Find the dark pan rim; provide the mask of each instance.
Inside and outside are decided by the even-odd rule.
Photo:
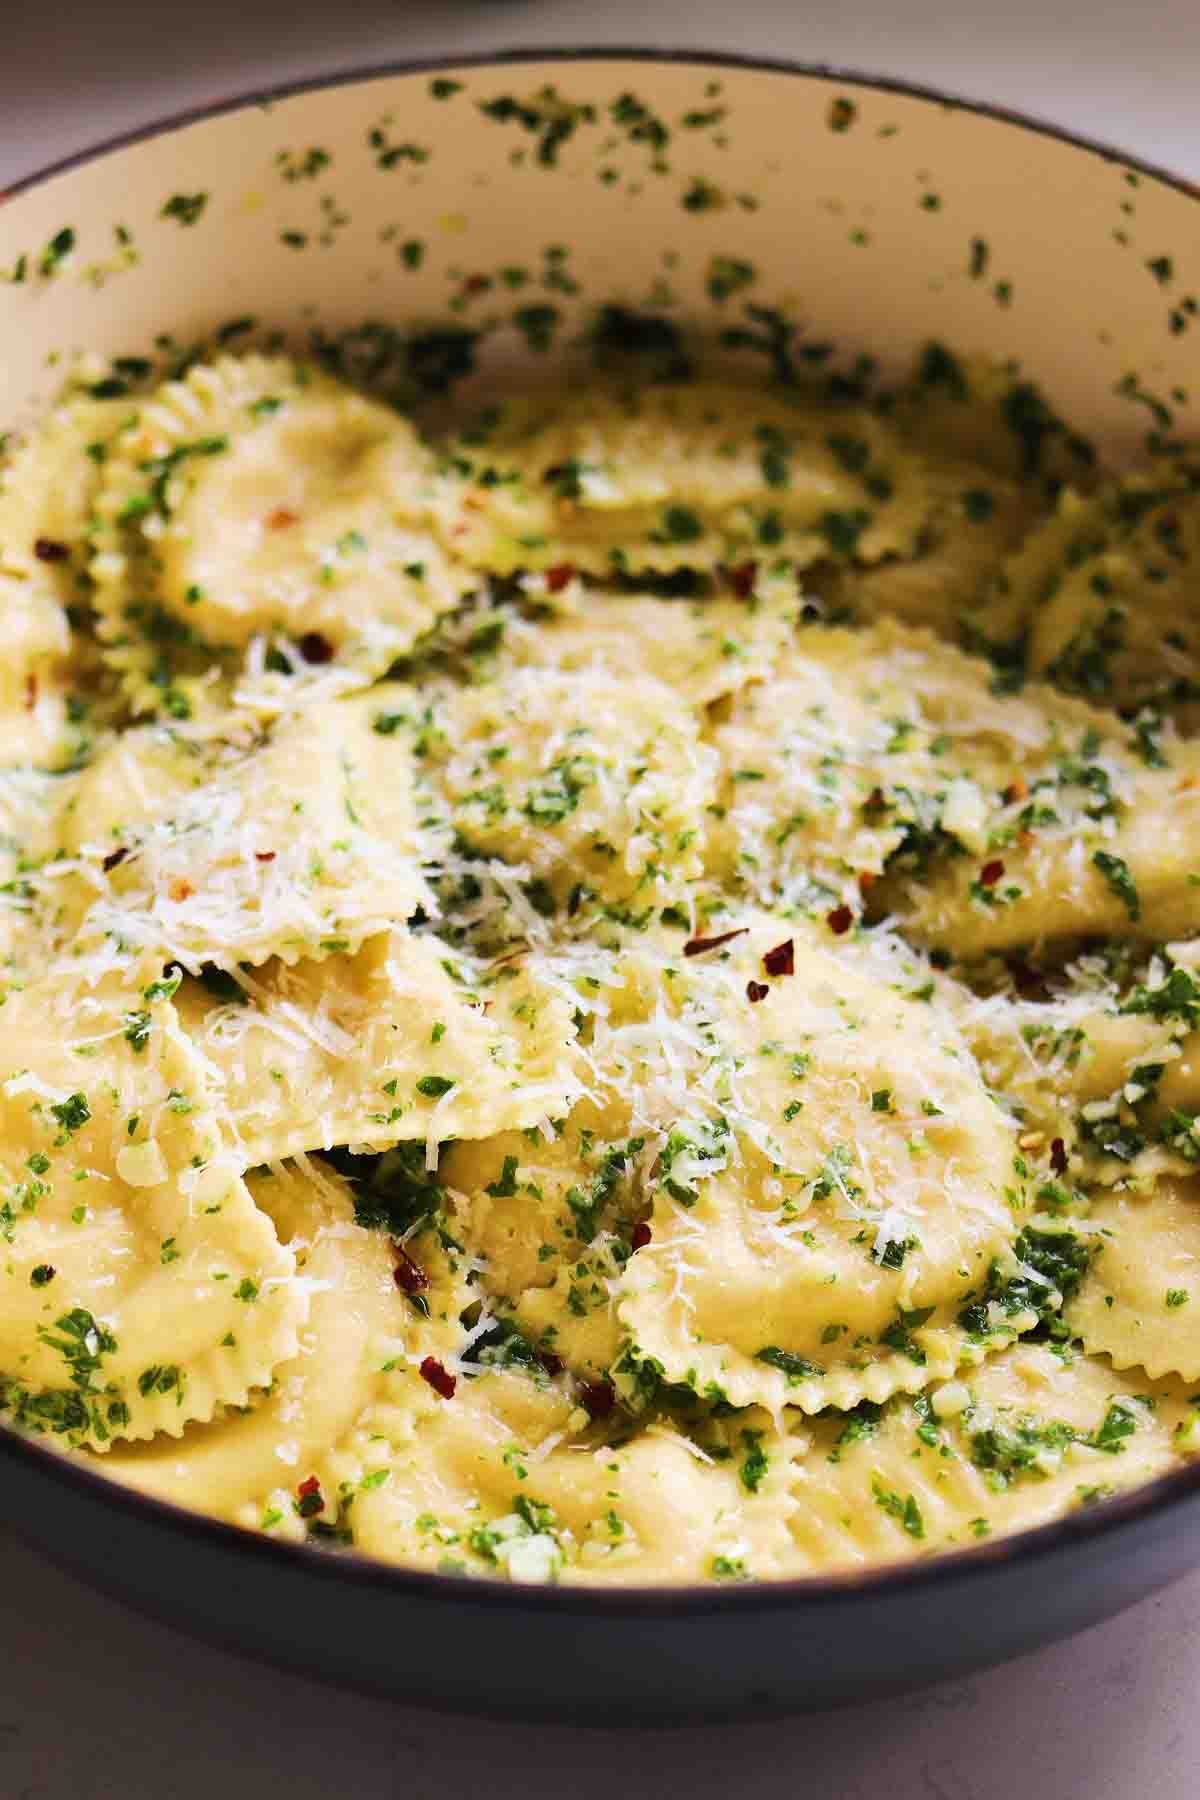
[[[490,1578],[423,1571],[277,1540],[133,1490],[62,1452],[0,1424],[0,1457],[105,1506],[234,1556],[256,1558],[309,1578],[489,1611],[553,1613],[569,1618],[667,1619],[729,1613],[772,1614],[876,1602],[891,1594],[950,1587],[1018,1559],[1029,1566],[1113,1535],[1139,1519],[1166,1512],[1200,1495],[1200,1460],[1058,1520],[962,1549],[938,1552],[922,1559],[836,1575],[769,1579],[724,1587],[694,1584],[601,1588],[516,1585]],[[106,155],[237,110],[382,78],[537,63],[610,62],[722,68],[826,82],[900,96],[997,121],[1147,176],[1191,199],[1200,200],[1200,185],[1135,155],[1015,109],[957,97],[926,85],[831,65],[718,51],[613,46],[525,48],[384,62],[239,93],[123,132],[21,177],[0,195],[4,201]],[[15,1518],[14,1529],[53,1558],[53,1547]]]

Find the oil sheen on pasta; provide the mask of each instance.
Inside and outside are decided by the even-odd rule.
[[[1179,1465],[1200,1447],[1200,1087],[1200,496],[1185,456],[1114,476],[1020,378],[930,348],[902,387],[869,403],[828,381],[758,390],[709,382],[587,386],[500,399],[438,434],[303,361],[218,355],[134,394],[79,377],[40,427],[9,442],[0,482],[2,912],[0,1399],[4,1421],[136,1488],[275,1536],[463,1575],[576,1583],[740,1582],[913,1559],[1061,1516]]]

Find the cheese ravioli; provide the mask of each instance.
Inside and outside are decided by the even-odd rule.
[[[732,1583],[865,1568],[970,1546],[1096,1505],[1200,1454],[1200,857],[1197,853],[1196,625],[1187,617],[1198,520],[1194,474],[1170,448],[1148,470],[1109,472],[1019,371],[966,362],[933,344],[890,396],[801,359],[770,386],[681,377],[483,394],[472,417],[411,416],[276,343],[261,351],[82,361],[47,418],[0,441],[0,606],[8,631],[0,708],[0,1420],[142,1491],[293,1545],[485,1580],[570,1584]]]

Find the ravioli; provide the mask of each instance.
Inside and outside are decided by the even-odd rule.
[[[1200,1154],[1194,1126],[1200,1106],[1200,1051],[1195,1032],[1200,1019],[1200,987],[1186,962],[1174,962],[1170,950],[1189,955],[1193,947],[1176,944],[1151,960],[1146,979],[1122,994],[1112,985],[1034,1002],[1000,996],[966,1001],[960,1011],[961,1022],[988,1080],[1030,1135],[1059,1140],[1062,1160],[1075,1156],[1091,1181],[1108,1184],[1146,1178],[1164,1170],[1184,1171]]]
[[[824,558],[876,560],[913,553],[933,503],[930,478],[919,455],[904,451],[884,422],[866,412],[848,409],[818,410],[761,393],[748,406],[744,390],[704,385],[649,386],[638,392],[582,393],[555,401],[512,402],[447,446],[438,483],[436,515],[445,543],[470,565],[498,574],[571,565],[594,575],[714,568],[761,555],[806,566]]]
[[[651,1579],[680,1581],[782,1573],[787,1551],[786,1463],[760,1446],[767,1433],[760,1424],[756,1434],[762,1476],[754,1489],[741,1480],[738,1465],[707,1457],[679,1433],[665,1429],[623,1446],[562,1444],[571,1418],[568,1405],[552,1388],[540,1389],[525,1376],[498,1372],[477,1379],[419,1430],[393,1461],[389,1479],[355,1501],[356,1540],[373,1554],[446,1568],[508,1573],[513,1579],[628,1580],[635,1569]]]
[[[1022,832],[1025,810],[1037,804],[1036,784],[1048,765],[1056,785],[1082,764],[1070,751],[1095,731],[1095,717],[1086,709],[1054,695],[1044,707],[1019,696],[993,694],[988,666],[921,631],[885,621],[863,630],[809,626],[773,678],[748,685],[715,719],[710,737],[721,759],[722,778],[712,842],[712,867],[723,883],[743,888],[760,900],[801,903],[838,897],[858,908],[879,876],[949,870],[947,881],[968,859],[995,860],[987,854]]]
[[[706,380],[573,384],[491,401],[471,419],[412,418],[303,359],[203,353],[165,379],[148,359],[80,364],[63,404],[11,443],[0,479],[0,589],[11,653],[0,679],[0,1110],[0,1419],[140,1490],[292,1544],[492,1581],[571,1584],[732,1583],[872,1566],[969,1546],[1098,1504],[1200,1453],[1200,874],[1191,809],[1200,791],[1189,579],[1198,520],[1194,478],[1178,457],[1114,475],[1018,370],[962,361],[935,344],[889,396],[816,372],[761,388]]]
[[[780,935],[780,923],[770,919],[682,965],[668,984],[667,1015],[700,1039],[694,1086],[660,1152],[648,1223],[651,1241],[627,1263],[618,1310],[631,1342],[625,1361],[635,1383],[645,1370],[732,1405],[846,1406],[925,1386],[932,1375],[982,1354],[960,1317],[1016,1241],[1026,1202],[1014,1170],[1012,1133],[964,1055],[951,1023],[925,1003],[900,997],[807,937]],[[1034,1322],[1018,1309],[977,1335],[1003,1338]]]
[[[464,1140],[450,1147],[439,1170],[456,1203],[456,1230],[482,1265],[478,1281],[502,1315],[542,1355],[565,1366],[585,1384],[607,1382],[623,1346],[623,1331],[617,1311],[621,1275],[646,1212],[644,1182],[656,1155],[654,1139],[633,1131],[629,1109],[605,1090],[602,1103],[587,1095],[546,1135],[514,1132]]]
[[[180,1017],[225,1098],[227,1131],[239,1157],[249,1166],[346,1144],[361,1148],[384,1148],[401,1139],[429,1139],[435,1161],[439,1141],[460,1136],[475,1137],[561,1115],[581,1086],[572,1048],[576,1026],[558,993],[539,979],[536,966],[471,967],[433,938],[395,931],[376,934],[355,956],[266,967],[220,1004],[197,982],[179,993]]]
[[[1003,576],[1004,601],[1029,632],[1029,667],[1066,688],[1133,714],[1147,708],[1151,720],[1173,713],[1194,732],[1196,721],[1194,694],[1200,670],[1200,635],[1190,607],[1200,549],[1200,504],[1193,476],[1185,469],[1166,468],[1153,478],[1133,476],[1085,496],[1068,487],[1059,497],[1055,514],[1012,555]]]
[[[791,1524],[801,1570],[859,1568],[971,1545],[1018,1527],[1035,1525],[1091,1505],[1164,1472],[1177,1461],[1173,1433],[1190,1425],[1192,1410],[1177,1384],[1152,1382],[1138,1369],[1116,1372],[1098,1359],[1065,1360],[1043,1347],[1020,1345],[990,1360],[963,1382],[946,1383],[925,1395],[803,1425],[797,1446]]]
[[[703,708],[773,674],[787,650],[801,603],[793,577],[775,576],[756,568],[745,571],[742,594],[681,598],[666,604],[657,596],[596,593],[574,575],[562,588],[549,589],[544,576],[530,575],[521,583],[527,604],[538,608],[532,619],[509,607],[478,620],[471,616],[467,646],[496,643],[495,665],[486,671],[491,679],[504,680],[512,667],[569,671],[597,669],[619,677],[649,677],[663,682],[694,707]]]
[[[178,1435],[192,1419],[209,1419],[218,1405],[242,1403],[295,1350],[306,1297],[292,1280],[295,1262],[221,1150],[203,1066],[186,1045],[169,999],[152,991],[80,993],[71,983],[52,980],[9,995],[3,1008],[9,1044],[0,1091],[4,1115],[3,1314],[0,1341],[4,1410],[19,1421],[101,1450],[115,1439]]]
[[[72,620],[85,617],[91,592],[87,568],[93,501],[108,440],[129,411],[125,401],[76,396],[66,399],[0,462],[0,602],[5,622],[6,655],[0,677],[0,761],[70,761],[79,746],[78,724],[98,699],[99,673],[94,648],[86,633],[72,629]]]
[[[73,802],[64,809],[64,847],[76,852],[63,881],[53,865],[45,871],[52,925],[81,942],[107,938],[197,970],[207,963],[221,968],[352,951],[368,936],[406,919],[428,896],[422,876],[410,771],[402,753],[372,730],[372,711],[365,697],[328,702],[279,721],[265,735],[235,718],[224,735],[192,739],[158,727],[125,736],[83,776]]]
[[[1193,1307],[1200,1294],[1200,1186],[1196,1181],[1161,1178],[1147,1191],[1119,1191],[1096,1198],[1089,1210],[1087,1228],[1095,1234],[1096,1252],[1089,1274],[1067,1310],[1068,1324],[1088,1350],[1107,1354],[1118,1369],[1141,1364],[1153,1377],[1173,1372],[1192,1382],[1200,1375],[1200,1325]]]
[[[140,709],[186,711],[201,698],[215,671],[233,669],[255,637],[279,642],[293,672],[334,660],[366,677],[378,676],[472,585],[440,549],[428,530],[429,456],[409,421],[303,363],[253,356],[197,365],[143,402],[110,451],[96,507],[99,522],[91,565],[102,639]]]
[[[203,1507],[235,1522],[261,1525],[266,1511],[279,1510],[278,1524],[295,1519],[296,1490],[331,1445],[350,1435],[363,1413],[389,1391],[389,1377],[383,1366],[399,1352],[412,1325],[394,1281],[394,1257],[386,1237],[356,1226],[349,1189],[330,1171],[317,1171],[313,1165],[293,1164],[255,1175],[247,1185],[255,1202],[274,1221],[312,1297],[293,1355],[279,1365],[269,1386],[250,1397],[251,1403],[186,1427],[182,1439],[112,1449],[104,1469],[119,1480],[159,1498]]]
[[[649,677],[621,678],[602,669],[565,673],[529,669],[498,683],[449,693],[435,708],[425,743],[425,766],[435,798],[457,839],[472,854],[495,857],[521,871],[535,904],[570,916],[646,917],[665,904],[682,903],[688,883],[701,875],[705,810],[712,795],[715,758],[666,685]]]

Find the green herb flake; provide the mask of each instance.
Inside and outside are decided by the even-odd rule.
[[[1131,921],[1137,921],[1140,916],[1140,901],[1135,881],[1127,863],[1119,856],[1103,850],[1097,850],[1092,857],[1092,862],[1102,875],[1113,893],[1121,900]]]
[[[417,1093],[427,1098],[438,1099],[451,1091],[457,1084],[454,1079],[434,1074],[426,1074],[417,1080],[414,1087]]]
[[[925,1538],[925,1528],[923,1519],[918,1503],[913,1495],[902,1496],[887,1488],[877,1477],[872,1484],[872,1492],[877,1503],[882,1510],[897,1521],[908,1535],[917,1542]]]
[[[196,224],[202,216],[208,203],[209,196],[207,192],[201,191],[192,194],[176,193],[165,202],[160,211],[160,217],[177,221],[181,226],[190,227]]]
[[[65,1101],[51,1104],[49,1110],[62,1128],[62,1141],[83,1127],[92,1117],[89,1105],[84,1094],[78,1092],[73,1094]]]

